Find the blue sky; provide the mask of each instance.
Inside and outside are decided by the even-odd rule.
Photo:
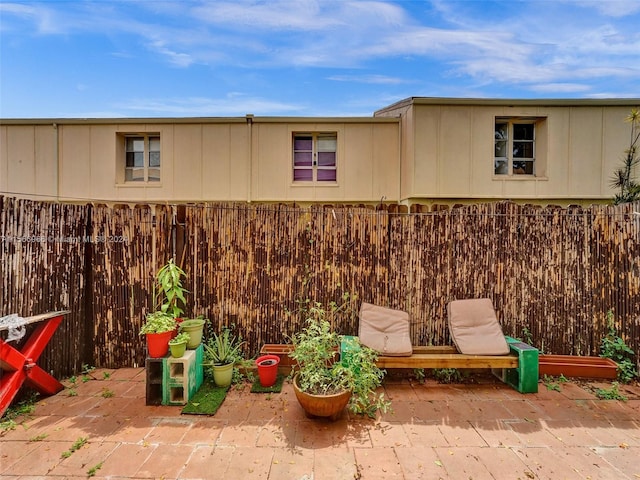
[[[229,1],[83,0],[15,1],[0,0],[0,118],[244,116],[249,113],[262,116],[371,116],[375,110],[410,96],[508,98],[587,98],[640,97],[640,0],[608,1],[555,0],[520,2],[417,0],[377,1],[317,0]]]

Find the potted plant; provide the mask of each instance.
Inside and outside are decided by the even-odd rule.
[[[350,411],[357,414],[365,414],[373,418],[378,410],[386,411],[390,404],[382,394],[377,394],[376,390],[381,384],[385,372],[376,366],[377,353],[369,348],[360,344],[355,337],[349,337],[348,356],[342,360],[338,358],[342,337],[331,330],[330,324],[325,318],[325,311],[318,303],[308,310],[305,328],[292,337],[293,349],[289,356],[298,363],[293,372],[293,384],[296,397],[308,416],[328,417],[333,420],[337,419],[347,404]]]
[[[230,329],[224,328],[220,334],[215,334],[208,342],[204,344],[206,362],[202,365],[211,367],[215,385],[223,387],[230,386],[233,375],[233,369],[236,362],[242,359],[241,347],[245,343],[232,334]]]
[[[182,278],[187,276],[185,273],[174,261],[172,257],[156,274],[155,291],[156,304],[158,309],[164,313],[168,313],[179,319],[183,313],[182,306],[186,304],[185,294],[189,292],[182,286]]]
[[[185,354],[187,347],[188,342],[190,338],[189,334],[186,332],[181,332],[173,338],[168,342],[169,348],[171,352],[172,357],[177,358],[181,358]]]
[[[164,357],[167,353],[169,348],[168,343],[173,336],[176,329],[176,319],[171,315],[161,311],[157,311],[152,313],[147,314],[145,322],[142,326],[139,333],[141,335],[146,335],[148,355],[153,358],[159,358]]]
[[[187,344],[187,349],[196,349],[200,344],[202,340],[205,325],[208,320],[203,318],[204,317],[200,316],[194,319],[185,319],[180,322],[179,327],[180,332],[185,332],[189,334],[190,338],[189,342]]]

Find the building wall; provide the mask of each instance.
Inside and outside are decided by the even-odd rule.
[[[399,197],[399,145],[398,122],[367,119],[361,121],[313,123],[270,120],[246,122],[244,118],[239,121],[186,123],[182,122],[117,123],[73,122],[53,124],[4,125],[0,127],[2,146],[0,157],[0,189],[23,196],[43,195],[52,199],[136,202],[258,201],[339,202],[379,202],[383,196],[389,201],[397,201]],[[337,165],[337,182],[329,184],[297,184],[292,181],[292,136],[294,132],[337,132],[338,140]],[[125,182],[125,134],[159,134],[161,145],[161,182]]]
[[[587,203],[612,199],[611,177],[629,144],[629,125],[624,121],[636,100],[529,101],[416,98],[405,100],[375,113],[373,118],[234,117],[230,118],[177,119],[9,120],[0,125],[0,191],[15,195],[76,201],[143,202],[253,201],[265,202],[424,203],[450,203],[508,199],[539,203]],[[536,175],[494,176],[494,124],[496,117],[536,118]],[[333,132],[337,134],[337,182],[301,183],[292,180],[292,140],[294,133]],[[159,134],[161,139],[161,181],[157,183],[124,182],[125,134]]]
[[[413,122],[407,125],[409,131],[403,130],[402,141],[415,146],[401,162],[407,171],[413,171],[413,181],[405,184],[402,201],[417,201],[424,199],[473,199],[596,200],[610,199],[614,193],[610,185],[611,174],[620,164],[624,151],[629,145],[629,126],[625,121],[632,106],[573,106],[569,107],[478,105],[426,105],[416,104],[413,108]],[[494,175],[494,123],[496,117],[536,117],[541,119],[536,125],[536,175]]]

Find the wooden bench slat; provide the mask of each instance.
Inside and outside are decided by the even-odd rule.
[[[467,355],[455,353],[415,353],[409,357],[399,357],[379,356],[377,362],[378,368],[518,368],[518,357],[514,355],[497,356],[485,355]]]

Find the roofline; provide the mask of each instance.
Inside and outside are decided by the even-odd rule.
[[[0,119],[0,125],[100,125],[162,124],[234,124],[257,123],[376,123],[396,123],[400,121],[396,118],[384,117],[284,117],[259,117],[249,114],[244,117],[183,117],[115,118],[21,118]]]
[[[485,98],[454,98],[432,97],[409,97],[374,112],[374,115],[385,112],[412,105],[455,105],[478,106],[546,106],[551,107],[574,106],[627,106],[640,105],[640,98],[601,98],[547,99],[507,99]]]

